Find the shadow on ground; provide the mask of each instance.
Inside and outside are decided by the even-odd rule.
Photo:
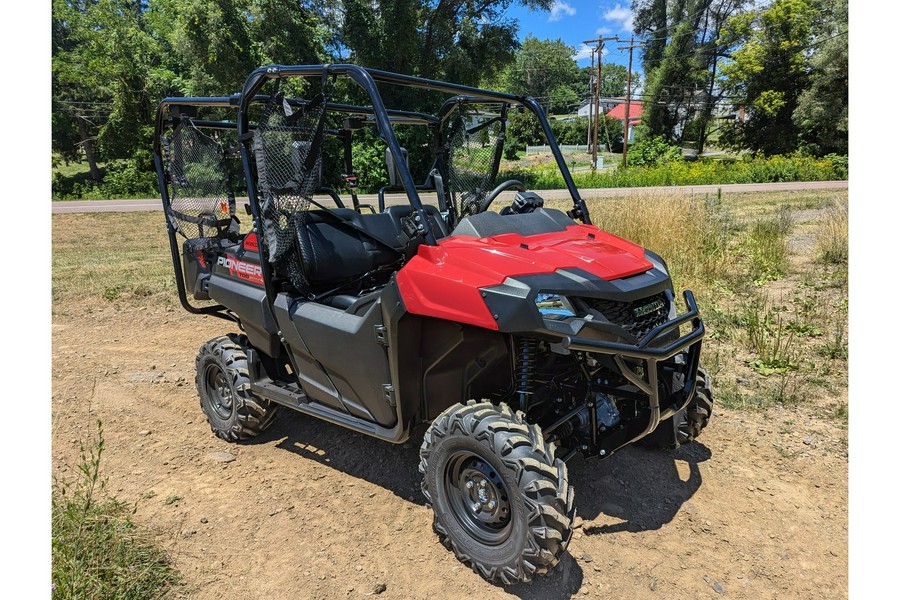
[[[597,525],[586,525],[583,530],[584,535],[595,535],[656,530],[670,522],[682,506],[699,488],[702,482],[698,465],[711,457],[711,451],[698,441],[673,451],[663,451],[631,446],[625,448],[606,460],[574,458],[569,461],[569,481],[575,486],[577,514],[587,521],[619,521]],[[416,428],[410,440],[401,445],[390,444],[290,410],[282,410],[271,429],[246,444],[268,444],[274,441],[276,447],[384,488],[407,501],[424,507],[425,501],[420,489],[419,454],[425,427]],[[582,558],[567,553],[550,573],[529,583],[508,587],[507,591],[523,599],[567,598],[579,592],[583,581]]]
[[[605,460],[573,458],[569,463],[569,479],[576,489],[576,503],[578,514],[587,521],[592,521],[603,515],[617,519],[619,523],[585,527],[584,533],[588,535],[625,531],[636,532],[658,529],[672,520],[683,504],[693,496],[703,482],[698,465],[711,457],[711,451],[700,442],[693,442],[674,451],[665,451],[633,446],[627,447]]]

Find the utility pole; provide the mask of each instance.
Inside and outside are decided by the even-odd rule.
[[[632,61],[633,55],[633,49],[637,47],[641,48],[645,46],[642,42],[635,45],[633,35],[628,46],[619,47],[620,50],[629,49],[629,60],[627,78],[627,89],[625,113],[625,119],[623,131],[623,151],[622,166],[627,168],[627,160],[630,118],[631,90]]]
[[[595,111],[596,117],[594,121],[593,134],[592,161],[591,166],[592,171],[595,171],[597,166],[597,156],[598,126],[601,113],[600,98],[602,58],[602,50],[606,41],[620,41],[617,36],[603,37],[593,40],[588,40],[582,43],[587,44],[596,43],[597,67],[597,73],[595,95],[594,101],[596,110]]]
[[[590,88],[590,103],[588,127],[587,134],[586,144],[589,148],[591,145],[591,133],[594,120],[594,108],[595,84],[593,80],[594,66],[594,51],[592,48],[591,53],[591,82],[589,86]]]

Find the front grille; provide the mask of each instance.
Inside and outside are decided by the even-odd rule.
[[[609,321],[624,328],[635,337],[640,340],[653,328],[667,321],[668,313],[668,303],[665,293],[659,294],[632,302],[623,302],[592,298],[582,298],[590,307],[599,312]]]

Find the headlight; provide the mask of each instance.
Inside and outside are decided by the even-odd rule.
[[[559,294],[553,293],[538,293],[535,300],[535,303],[540,313],[545,316],[552,315],[567,317],[572,317],[576,316],[575,310],[567,298]]]

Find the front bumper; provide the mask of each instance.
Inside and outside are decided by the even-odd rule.
[[[635,345],[594,339],[578,336],[565,336],[560,343],[563,349],[610,355],[625,378],[649,397],[649,417],[642,429],[626,428],[613,433],[596,443],[599,456],[606,456],[625,445],[637,441],[653,432],[661,421],[671,417],[687,407],[695,396],[702,341],[706,331],[692,293],[686,290],[683,295],[687,308],[687,312],[652,329]],[[661,405],[658,364],[681,353],[685,353],[685,375],[683,388],[665,399],[665,405]],[[670,341],[672,331],[680,331],[680,326],[690,323],[691,331]],[[637,373],[626,363],[626,359],[642,364],[644,376]],[[585,327],[590,328],[594,325],[585,320]]]

